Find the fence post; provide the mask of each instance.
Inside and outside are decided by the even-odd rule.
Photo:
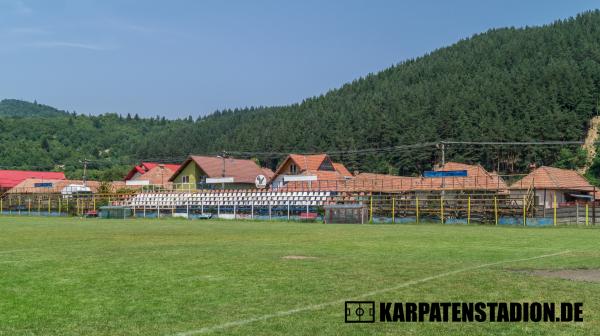
[[[48,203],[48,216],[50,216],[51,208],[51,199],[49,196]]]
[[[369,219],[369,223],[373,224],[373,197],[371,194],[370,199],[370,204]]]
[[[469,194],[468,198],[467,207],[467,222],[468,226],[470,224],[471,210],[471,197]]]
[[[592,225],[594,225],[595,227],[596,221],[596,203],[595,198],[594,198],[592,206]],[[594,185],[593,194],[594,196],[596,192],[596,188]]]
[[[392,223],[395,223],[395,197],[392,197]]]
[[[523,226],[526,226],[526,196],[523,196]]]
[[[556,192],[554,192],[553,195],[553,225],[556,226],[557,226],[557,207]]]
[[[61,216],[62,208],[62,203],[61,196],[58,196],[58,215]]]
[[[41,216],[41,198],[38,198],[38,216]]]
[[[0,198],[0,215],[4,214],[3,213],[3,200],[4,199]]]
[[[498,223],[498,209],[497,198],[495,195],[494,200],[494,206],[495,220],[495,224],[497,227]]]
[[[28,202],[28,215],[31,216],[31,199],[29,199]]]
[[[269,220],[272,220],[272,210],[271,201],[268,202],[269,208],[268,208],[269,210]]]
[[[289,222],[290,218],[290,203],[288,199],[287,210],[287,219]]]
[[[589,217],[588,212],[589,208],[589,204],[590,203],[586,202],[585,209],[585,225],[588,226],[589,226]]]
[[[441,224],[444,224],[444,209],[443,200],[443,196],[440,196],[440,206]]]
[[[580,224],[579,223],[579,203],[580,202],[576,201],[576,225]]]
[[[417,195],[416,200],[416,224],[419,224],[419,199]]]
[[[254,202],[252,199],[251,204],[251,219],[254,219]]]

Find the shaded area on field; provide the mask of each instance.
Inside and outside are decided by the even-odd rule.
[[[525,271],[527,274],[536,276],[556,278],[578,281],[595,282],[600,282],[600,269],[564,269],[560,270],[539,270]]]

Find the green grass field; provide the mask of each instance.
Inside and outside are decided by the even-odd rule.
[[[592,335],[600,331],[600,284],[534,276],[514,270],[600,268],[600,228],[522,228],[446,225],[328,225],[309,223],[162,220],[98,220],[1,217],[0,222],[0,335],[193,335],[197,334],[276,335],[354,334],[455,335],[519,335],[523,334]],[[430,302],[453,301],[550,301],[584,301],[584,323],[397,323],[345,324],[343,300],[357,298],[377,301]],[[514,261],[564,251],[569,253],[537,259]],[[308,256],[312,259],[284,259],[285,256]]]

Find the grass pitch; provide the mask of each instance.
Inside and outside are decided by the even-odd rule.
[[[600,268],[600,228],[516,228],[481,226],[431,225],[334,225],[270,222],[161,220],[98,220],[0,217],[0,335],[184,335],[207,334],[262,335],[369,334],[440,335],[524,334],[593,335],[600,331],[600,283],[574,281],[528,275],[514,270]],[[302,308],[358,297],[366,293],[365,299],[390,302],[497,301],[584,302],[584,323],[398,323],[344,324],[344,303]],[[562,252],[571,252],[551,257],[472,268],[481,265]],[[461,269],[467,270],[440,276]]]

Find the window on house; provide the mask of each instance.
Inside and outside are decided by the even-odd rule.
[[[319,170],[328,171],[333,171],[335,170],[331,161],[327,159],[325,159],[321,164],[319,168]]]
[[[186,175],[187,176],[182,176],[182,183],[189,183],[190,179],[190,177]]]
[[[292,163],[290,166],[290,173],[292,174],[296,174],[297,172],[297,167],[296,165]]]

